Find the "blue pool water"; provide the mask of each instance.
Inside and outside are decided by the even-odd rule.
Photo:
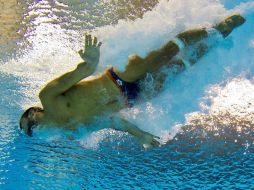
[[[254,37],[254,2],[249,0],[175,0],[145,1],[123,0],[117,1],[93,0],[18,0],[17,8],[19,9],[18,31],[20,35],[13,39],[15,47],[1,46],[0,51],[0,179],[0,190],[55,189],[202,189],[254,189]],[[247,20],[245,24],[237,29],[225,40],[219,40],[215,42],[212,49],[194,66],[175,77],[168,79],[164,90],[159,96],[120,113],[141,128],[161,137],[163,146],[145,150],[139,145],[137,140],[129,135],[108,129],[90,133],[81,127],[79,132],[72,133],[55,129],[48,131],[40,131],[40,136],[36,131],[33,138],[27,137],[18,130],[18,121],[23,109],[33,105],[40,105],[38,94],[42,85],[51,79],[75,67],[80,60],[77,51],[82,47],[84,32],[90,32],[96,35],[103,43],[100,63],[97,71],[101,72],[109,63],[123,70],[127,62],[128,55],[134,53],[144,56],[151,50],[159,47],[179,32],[194,27],[210,26],[235,12],[241,13]],[[103,122],[95,125],[104,125]]]

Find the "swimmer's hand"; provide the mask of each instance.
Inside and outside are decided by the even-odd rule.
[[[86,63],[95,68],[96,68],[99,62],[100,54],[100,47],[102,44],[100,41],[98,44],[97,39],[96,37],[91,38],[93,37],[89,34],[85,34],[85,40],[84,49],[79,50],[79,52],[78,52],[80,56]]]
[[[160,138],[149,133],[145,132],[144,132],[142,136],[139,140],[140,142],[144,148],[148,148],[152,146],[152,147],[156,147],[160,145],[160,142],[158,141]]]

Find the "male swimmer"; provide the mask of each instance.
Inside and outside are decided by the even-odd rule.
[[[21,117],[20,122],[20,127],[28,135],[32,137],[33,129],[39,126],[48,127],[52,124],[63,127],[65,129],[74,129],[79,124],[92,127],[92,125],[87,125],[93,122],[95,118],[102,117],[107,114],[111,123],[110,127],[114,129],[126,132],[138,138],[142,144],[148,144],[154,146],[159,145],[158,138],[150,133],[143,131],[123,118],[116,118],[115,114],[122,109],[134,105],[137,98],[142,91],[138,83],[141,80],[149,73],[153,75],[158,85],[161,85],[161,79],[159,70],[162,66],[176,64],[183,68],[187,67],[183,60],[173,61],[173,59],[179,52],[183,46],[189,46],[199,42],[208,37],[208,32],[205,28],[189,30],[178,34],[174,40],[167,43],[161,48],[150,52],[144,59],[136,55],[129,57],[128,65],[122,73],[115,68],[111,68],[105,71],[101,74],[89,80],[83,80],[93,74],[99,62],[100,54],[100,47],[102,43],[97,41],[97,38],[87,34],[85,36],[84,50],[79,51],[80,56],[84,61],[77,66],[75,70],[69,72],[49,82],[41,91],[39,95],[43,108],[37,107],[32,107],[26,110]],[[236,14],[227,18],[223,21],[213,27],[213,28],[221,33],[224,38],[228,36],[232,30],[245,22],[245,20],[241,15]]]

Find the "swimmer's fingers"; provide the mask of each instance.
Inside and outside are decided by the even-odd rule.
[[[96,47],[100,48],[102,44],[102,42],[97,43],[99,42],[98,41],[97,37],[94,37],[93,40],[93,44],[91,44],[95,47]]]
[[[99,49],[101,47],[102,43],[103,42],[99,42],[97,46]]]
[[[154,146],[159,146],[160,144],[159,139],[160,141],[160,137],[156,136],[153,135],[153,140],[152,138],[151,145]]]
[[[79,55],[82,57],[83,57],[84,51],[82,49],[78,51]]]
[[[151,142],[152,147],[153,146],[157,146],[155,147],[160,146],[160,142],[155,139],[154,138]]]
[[[85,37],[85,46],[84,44],[85,48],[88,47],[88,34],[86,32]]]
[[[160,139],[160,137],[152,135],[153,134],[147,133],[146,133],[141,140],[141,144],[142,142],[143,146],[146,145],[148,145],[148,147],[150,146],[157,147],[161,144],[160,143],[158,140]]]
[[[158,136],[153,135],[153,138],[156,139],[160,139],[160,137]]]
[[[92,44],[93,46],[97,46],[97,37],[94,37],[93,40]]]
[[[143,142],[142,145],[143,148],[146,149],[153,147],[159,147],[161,145],[160,142],[155,139],[153,139],[149,142]]]
[[[100,47],[102,44],[100,41],[98,44],[98,40],[97,37],[93,37],[92,39],[92,36],[90,34],[86,33],[85,36],[85,46],[84,44],[85,48],[89,48],[87,47],[92,46],[100,48]]]
[[[92,45],[92,39],[91,35],[86,33],[85,36],[85,48],[86,48]]]
[[[92,37],[89,33],[88,38],[88,46],[91,46],[92,44]]]
[[[84,52],[81,48],[78,52],[81,56]]]

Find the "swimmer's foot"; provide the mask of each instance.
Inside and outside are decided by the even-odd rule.
[[[221,34],[222,34],[224,38],[228,36],[232,31],[232,30],[241,25],[245,22],[245,20],[241,15],[237,14],[233,15],[227,18],[223,21],[216,25],[214,28],[221,32]]]

